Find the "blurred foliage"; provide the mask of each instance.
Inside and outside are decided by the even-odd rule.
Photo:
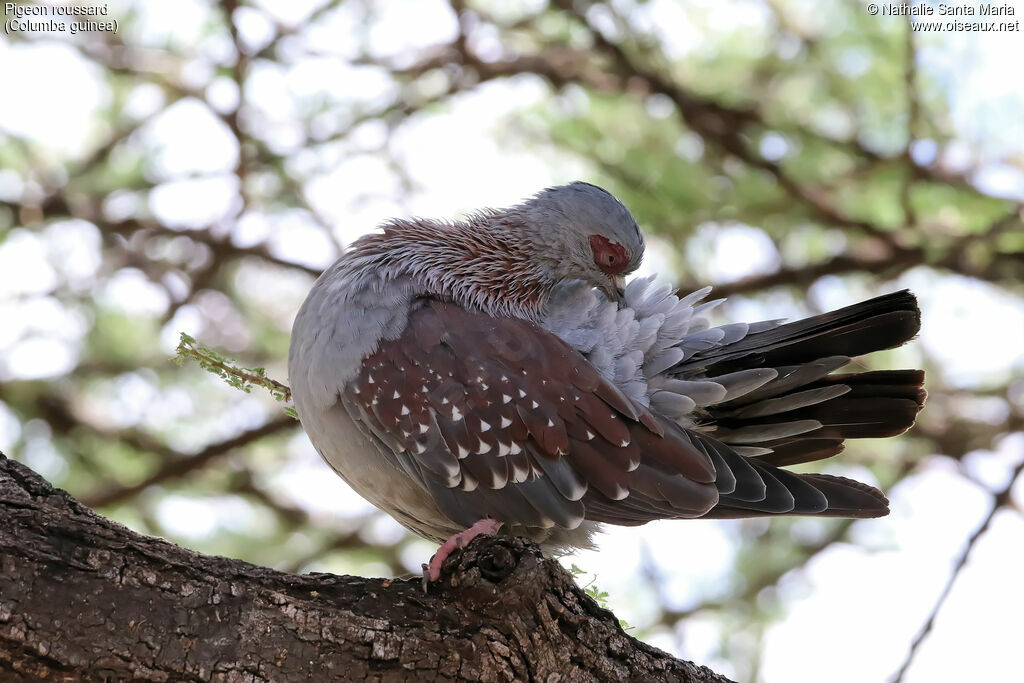
[[[285,389],[267,376],[284,377],[290,321],[317,274],[360,232],[385,216],[421,212],[432,189],[482,180],[502,184],[501,167],[482,165],[483,140],[496,140],[503,160],[532,156],[553,182],[581,176],[608,187],[629,206],[650,236],[649,258],[676,269],[682,289],[714,283],[728,318],[799,316],[911,284],[934,306],[927,290],[955,276],[984,284],[984,296],[1020,310],[1024,278],[1024,115],[1008,119],[974,103],[971,130],[954,108],[965,95],[944,75],[941,57],[953,36],[910,32],[905,17],[870,17],[858,2],[781,0],[682,3],[664,0],[470,2],[326,1],[284,7],[232,1],[187,4],[168,19],[154,3],[116,4],[122,28],[117,34],[16,34],[0,37],[0,72],[21,73],[44,65],[28,48],[45,47],[74,69],[48,86],[78,101],[95,90],[92,109],[65,102],[54,120],[83,122],[73,141],[35,134],[15,111],[34,91],[8,88],[0,115],[0,298],[6,329],[0,332],[0,446],[79,498],[134,528],[204,550],[286,569],[385,574],[413,573],[433,549],[344,491],[271,396],[236,392],[203,370],[235,378],[233,355],[252,368],[234,386],[268,385],[283,400]],[[778,585],[838,541],[848,541],[849,521],[801,521],[724,523],[721,533],[736,542],[734,570],[685,604],[664,594],[661,570],[645,560],[643,580],[610,595],[611,607],[654,603],[630,616],[637,636],[685,651],[686,620],[713,614],[719,635],[711,666],[742,680],[756,680],[765,626],[785,617],[787,601]],[[888,488],[945,460],[975,482],[964,456],[1022,430],[1021,359],[967,382],[952,376],[940,338],[862,361],[864,367],[924,366],[931,398],[916,430],[897,440],[854,445],[826,470],[872,477]],[[476,209],[483,201],[467,191],[453,210]],[[170,363],[175,352],[202,365]],[[415,148],[433,150],[426,163]]]

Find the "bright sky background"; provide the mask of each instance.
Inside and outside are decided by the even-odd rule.
[[[950,462],[937,458],[891,491],[892,516],[857,524],[853,535],[865,546],[837,545],[811,563],[803,577],[783,580],[790,612],[767,630],[765,682],[882,681],[893,675],[948,575],[965,539],[987,512],[988,497],[952,469]],[[509,144],[503,128],[508,113],[529,108],[549,95],[540,80],[524,78],[490,84],[456,98],[441,114],[410,119],[390,138],[381,124],[368,123],[335,152],[297,164],[312,176],[307,197],[345,243],[394,215],[452,216],[480,206],[505,206],[551,184],[589,176],[585,165],[541,143]],[[46,295],[59,274],[87,284],[100,267],[98,233],[88,224],[69,221],[35,233],[16,229],[0,246],[0,380],[59,376],[71,367],[89,322]],[[1003,512],[985,535],[906,679],[910,681],[1004,680],[1020,673],[1020,615],[1024,613],[1024,523],[1019,515]],[[1024,155],[1024,83],[1017,72],[1024,61],[1024,40],[1017,34],[924,36],[921,68],[945,82],[956,127],[963,140],[982,152],[963,161],[984,166],[977,182],[994,193],[1024,199],[1024,177],[990,160],[1012,148]],[[736,548],[736,525],[727,522],[653,523],[641,529],[612,530],[601,539],[601,551],[581,554],[571,561],[596,573],[618,616],[639,624],[660,599],[684,609],[727,574]],[[898,357],[908,367],[919,361],[922,348],[941,362],[949,382],[972,390],[1013,367],[1019,377],[1024,369],[1024,304],[982,283],[920,269],[905,274],[895,286],[913,288],[925,312],[920,340]],[[111,101],[99,71],[58,39],[15,45],[0,36],[0,65],[6,96],[0,96],[0,131],[28,137],[54,160],[82,155],[107,132],[97,128],[97,112]],[[162,182],[148,202],[156,216],[184,230],[231,214],[238,188],[231,171],[237,152],[228,129],[198,100],[181,100],[145,125],[140,135],[164,148],[153,170]],[[276,144],[286,150],[295,144],[293,101],[325,87],[372,105],[387,96],[392,86],[374,70],[343,65],[360,23],[343,15],[327,35],[309,37],[327,56],[257,73],[249,94],[274,126]],[[450,39],[455,24],[437,0],[391,0],[369,36],[372,51],[388,55]],[[326,515],[369,511],[369,506],[326,472],[309,443],[299,437],[294,444],[294,466],[276,477],[281,490]],[[700,238],[716,247],[707,272],[722,281],[774,268],[779,256],[762,232],[747,226],[705,226]],[[321,266],[331,261],[332,247],[319,230],[300,219],[273,224],[254,216],[230,228],[242,245],[269,239],[276,255]],[[169,37],[185,44],[198,40],[208,8],[196,0],[151,0],[134,7],[144,19],[131,40],[150,45]],[[199,538],[248,515],[235,502],[169,498],[158,511],[165,525],[185,536]],[[729,675],[732,666],[711,656],[721,623],[704,616],[651,640],[653,644]],[[704,42],[673,1],[655,0],[635,20],[656,27],[678,53],[702,49]],[[1024,455],[1024,437],[1019,434],[966,459],[967,471],[989,488],[1003,487],[1011,467]],[[164,292],[127,272],[94,295],[137,314],[164,311],[169,303]],[[158,401],[167,415],[188,413],[188,396],[158,396],[146,381],[126,380],[111,399],[117,423],[134,424],[133,407]],[[701,3],[722,22],[760,21],[757,2]],[[418,187],[405,196],[383,157],[357,152],[387,143]],[[299,25],[315,3],[266,0],[262,5],[287,25]],[[650,557],[664,577],[661,598],[635,588],[643,557]],[[836,281],[824,281],[811,293],[824,308],[846,305],[854,296]],[[143,118],[164,105],[161,93],[140,88],[128,103],[129,114]],[[163,353],[171,354],[178,330],[191,331],[199,316],[186,306],[165,330]],[[248,11],[239,16],[244,39],[259,45],[269,30],[259,13]],[[216,106],[231,109],[239,95],[231,84],[214,82],[207,90]],[[0,197],[16,198],[28,190],[16,175],[0,169]],[[43,473],[61,467],[44,446],[22,456]],[[0,406],[0,450],[14,441],[20,426]],[[292,314],[309,283],[281,285]],[[231,420],[259,422],[261,409],[242,402]],[[667,268],[655,241],[644,270]],[[199,58],[183,72],[203,80],[211,66]],[[413,568],[433,551],[425,542],[407,560]],[[802,21],[825,21],[808,1]],[[778,315],[749,306],[748,319]],[[384,536],[400,532],[390,520],[377,529]],[[110,212],[132,198],[110,198]],[[124,12],[122,2],[111,2],[111,13]],[[1017,18],[1024,18],[1024,3],[1016,2]]]

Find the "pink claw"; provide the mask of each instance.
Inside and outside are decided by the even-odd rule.
[[[480,520],[467,529],[448,538],[439,548],[430,561],[429,565],[423,564],[423,572],[424,590],[428,582],[437,580],[440,576],[442,564],[451,554],[454,550],[463,548],[478,535],[492,535],[497,534],[503,523],[489,518]]]

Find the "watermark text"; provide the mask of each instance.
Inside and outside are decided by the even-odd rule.
[[[24,4],[12,2],[4,2],[4,30],[5,34],[22,33],[63,33],[76,34],[86,32],[105,32],[116,33],[119,27],[118,21],[110,16],[108,4],[78,5],[58,5]]]

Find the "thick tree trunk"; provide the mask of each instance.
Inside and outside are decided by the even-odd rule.
[[[531,680],[545,681],[628,680],[720,682],[728,680],[703,667],[675,659],[624,634],[614,616],[594,603],[556,562],[543,559],[535,545],[509,537],[479,539],[449,560],[442,579],[425,594],[419,581],[368,579],[330,575],[290,575],[231,559],[205,556],[129,530],[96,514],[26,468],[0,455],[0,680],[147,681],[461,680],[478,681]]]

